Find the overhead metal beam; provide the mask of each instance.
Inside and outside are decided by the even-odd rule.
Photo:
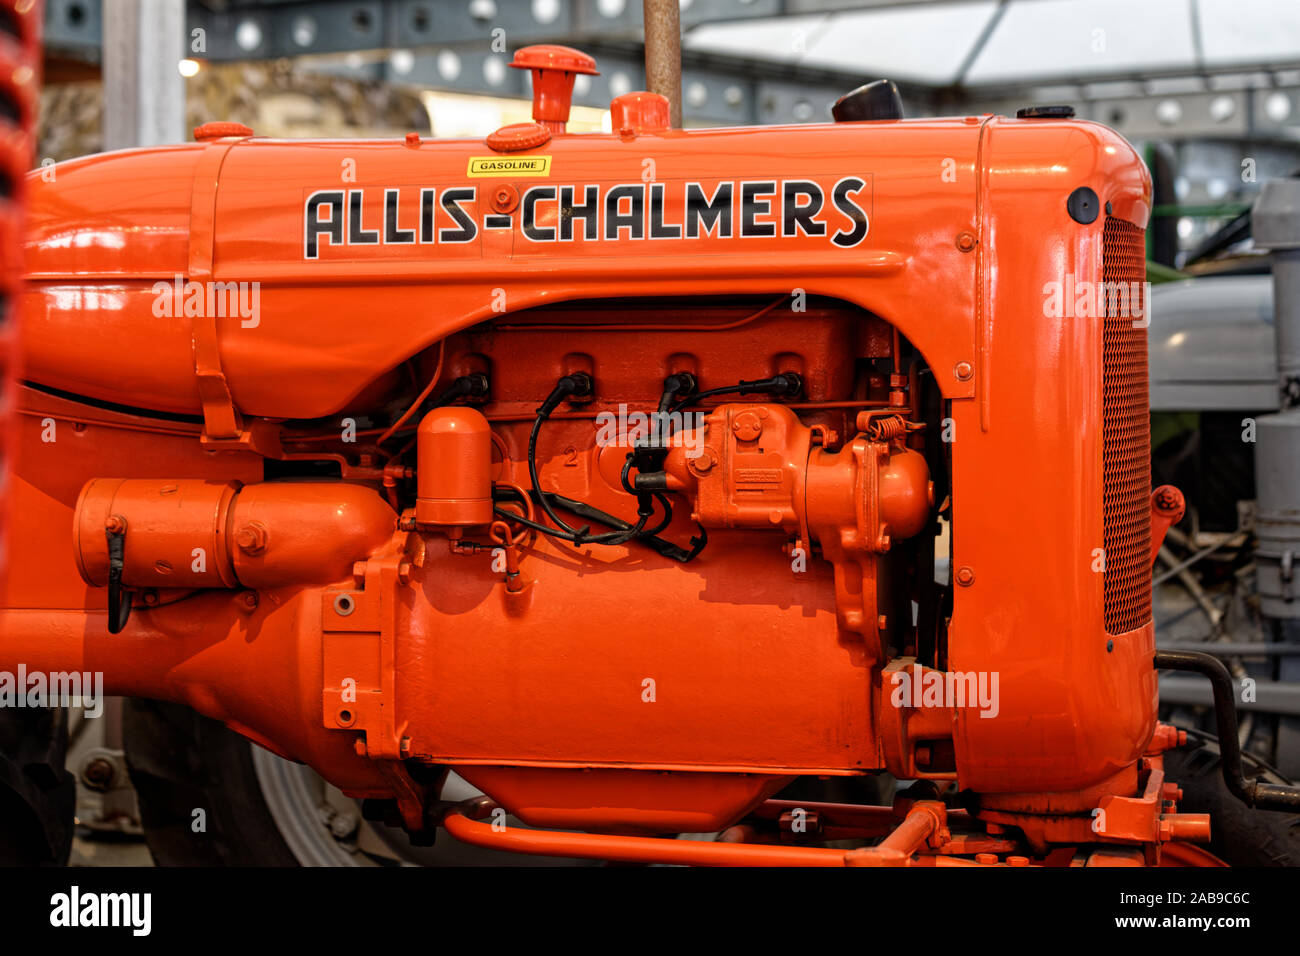
[[[1000,24],[1009,6],[1010,0],[999,0],[998,6],[992,13],[964,58],[961,62],[954,76],[953,85],[959,86],[963,85],[970,70],[978,59],[992,36]]]
[[[504,67],[511,51],[534,42],[560,42],[581,46],[597,57],[604,75],[579,86],[574,103],[603,108],[614,94],[644,87],[640,1],[624,0],[622,6],[596,0],[547,0],[537,6],[524,0],[284,0],[275,3],[246,0],[188,0],[185,36],[200,29],[203,49],[191,55],[212,62],[253,60],[314,54],[351,53],[363,59],[319,68],[406,85],[479,94],[528,97],[527,77]],[[1248,64],[1207,68],[1198,75],[1176,69],[1044,77],[970,87],[900,81],[909,115],[1010,112],[1033,101],[1072,102],[1084,117],[1101,120],[1133,138],[1221,137],[1293,140],[1300,125],[1300,61],[1269,64],[1267,74]],[[828,119],[826,105],[841,93],[877,76],[869,71],[851,72],[692,51],[683,50],[683,108],[686,125],[807,122]],[[79,50],[98,59],[103,13],[101,0],[47,0],[47,46],[57,51]],[[684,26],[717,20],[862,9],[862,0],[848,4],[830,0],[695,0],[681,13]],[[968,69],[999,22],[995,12],[968,53],[962,70]],[[1240,88],[1216,90],[1217,81],[1245,73],[1264,75]],[[883,0],[867,7],[925,6],[932,0]],[[1286,97],[1293,107],[1278,119],[1275,94]],[[1177,101],[1178,123],[1166,123],[1171,98]],[[1166,89],[1191,83],[1172,95]]]
[[[209,59],[255,59],[315,53],[491,42],[502,36],[512,48],[531,42],[592,39],[641,41],[643,33],[642,8],[638,0],[544,0],[536,4],[522,0],[226,0],[187,0],[189,27],[207,31]],[[93,56],[99,49],[103,0],[48,0],[47,44],[63,50],[77,50]],[[680,14],[683,31],[705,23],[759,19],[782,15],[784,0],[695,0]],[[824,0],[823,13],[845,8],[834,0]]]
[[[800,15],[825,12],[855,12],[865,10],[892,8],[942,5],[950,5],[958,3],[981,3],[989,0],[784,0],[780,5],[784,15]],[[1017,2],[1029,2],[1029,0],[1017,0]]]
[[[430,48],[504,53],[530,43],[545,42],[608,46],[622,43],[642,47],[642,5],[635,0],[612,4],[598,0],[545,0],[537,4],[523,0],[226,0],[187,0],[187,31],[202,29],[205,43],[201,56],[210,61],[251,60],[319,54]],[[938,0],[695,0],[680,14],[684,32],[703,23],[791,15],[930,5]],[[1107,73],[1040,75],[1009,82],[997,81],[968,88],[984,99],[1022,90],[1028,84],[1082,84],[1191,75],[1209,76],[1253,70],[1274,71],[1300,68],[1299,56],[1288,61],[1158,69],[1126,69]],[[47,0],[46,46],[53,50],[98,59],[101,41],[103,0]],[[1000,6],[968,53],[963,71],[970,68],[1007,7]],[[784,66],[756,58],[748,62],[755,80]],[[941,0],[947,2],[988,2],[984,0]],[[912,88],[935,85],[911,82]]]

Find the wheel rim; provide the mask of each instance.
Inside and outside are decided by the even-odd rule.
[[[258,746],[252,745],[252,760],[264,800],[282,838],[300,865],[314,867],[363,866],[369,862],[365,855],[342,844],[322,819],[321,809],[326,805],[321,778],[307,766],[290,762]]]

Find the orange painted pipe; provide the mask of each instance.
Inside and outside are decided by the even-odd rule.
[[[908,866],[911,857],[926,841],[942,827],[944,820],[944,808],[942,804],[931,801],[922,801],[913,805],[900,825],[878,845],[849,851],[845,858],[847,866]]]
[[[597,859],[624,862],[704,866],[769,866],[844,867],[845,851],[832,849],[728,843],[534,830],[512,827],[496,830],[492,824],[480,822],[481,818],[491,814],[497,806],[486,797],[455,807],[443,818],[442,825],[456,839],[479,847],[536,855]]]

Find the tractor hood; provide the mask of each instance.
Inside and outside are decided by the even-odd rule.
[[[1126,141],[1092,122],[984,117],[892,122],[851,122],[816,126],[559,135],[525,150],[501,151],[482,141],[274,141],[243,135],[89,157],[33,173],[23,333],[28,381],[94,399],[173,413],[200,414],[210,385],[245,414],[294,420],[367,410],[400,364],[457,329],[543,305],[576,300],[653,296],[671,282],[676,295],[808,294],[836,297],[915,326],[907,333],[936,367],[951,368],[972,354],[977,334],[979,190],[989,203],[1009,198],[1068,222],[1065,196],[1090,183],[1105,191],[1114,215],[1144,226],[1148,213],[1148,181]],[[963,321],[948,328],[920,319],[938,294]],[[952,398],[972,395],[971,383],[954,377],[944,385]],[[1064,245],[1041,253],[1060,262],[1069,254]]]

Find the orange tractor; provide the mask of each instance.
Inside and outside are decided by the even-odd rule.
[[[1202,670],[1216,682],[1227,786],[1248,806],[1296,810],[1296,789],[1243,775],[1226,673],[1197,654],[1156,656],[1151,615],[1152,556],[1182,503],[1174,488],[1150,489],[1143,240],[1152,195],[1146,168],[1120,135],[1055,110],[904,121],[892,84],[871,84],[839,100],[833,125],[689,131],[673,127],[666,97],[636,92],[613,100],[611,133],[566,134],[573,77],[596,70],[591,57],[557,46],[519,50],[514,64],[534,72],[534,119],[475,141],[269,141],[229,122],[199,127],[195,142],[60,163],[54,182],[31,181],[22,335],[25,369],[11,503],[11,564],[0,602],[0,670],[101,676],[106,693],[182,703],[318,774],[421,842],[443,829],[458,841],[524,853],[609,860],[735,865],[1212,865],[1210,815],[1184,812],[1164,759],[1183,735],[1156,720],[1158,666]],[[774,798],[795,779],[888,775],[907,783],[889,806]],[[465,803],[441,799],[448,771],[486,794]]]

